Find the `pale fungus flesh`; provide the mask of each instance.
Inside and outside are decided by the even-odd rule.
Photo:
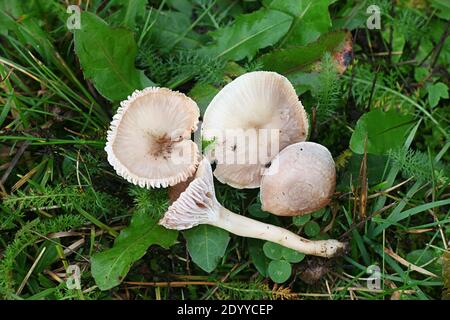
[[[292,232],[283,228],[251,219],[241,215],[232,212],[222,206],[216,199],[211,166],[208,160],[205,157],[200,163],[195,176],[193,180],[175,202],[173,202],[159,223],[168,229],[185,230],[201,224],[208,224],[221,228],[239,236],[254,238],[270,241],[305,254],[330,258],[342,254],[346,251],[346,244],[333,239],[327,240],[310,240],[303,238]]]
[[[287,78],[274,72],[258,71],[244,74],[235,79],[224,87],[213,99],[209,105],[203,118],[202,129],[202,135],[205,140],[213,141],[212,147],[207,156],[210,160],[217,163],[214,175],[220,181],[238,189],[259,187],[262,173],[273,157],[290,144],[305,140],[308,133],[308,122],[306,113],[292,85]],[[233,131],[238,133],[242,139],[233,135]]]
[[[329,203],[334,193],[336,180],[335,165],[333,158],[327,148],[319,144],[311,142],[301,142],[290,145],[279,153],[273,160],[270,166],[263,176],[261,185],[260,194],[262,209],[280,216],[293,216],[306,214],[321,209]]]
[[[105,149],[107,153],[109,162],[114,168],[119,176],[123,177],[128,181],[141,187],[151,188],[168,187],[186,180],[194,174],[200,158],[197,145],[190,139],[191,133],[196,130],[199,116],[199,110],[197,104],[184,94],[164,88],[150,87],[142,90],[137,90],[125,100],[121,104],[113,118],[107,137],[107,143]]]

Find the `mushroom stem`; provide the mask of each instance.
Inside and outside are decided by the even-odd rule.
[[[345,244],[336,240],[310,240],[303,238],[292,232],[283,228],[265,223],[234,213],[227,209],[221,206],[219,210],[219,218],[211,222],[212,225],[219,227],[239,236],[259,239],[273,242],[305,254],[329,258],[341,254],[345,252],[346,248]]]
[[[209,224],[226,230],[234,234],[241,236],[271,241],[305,254],[329,258],[335,256],[345,253],[346,249],[346,245],[336,240],[307,240],[285,229],[258,221],[232,212],[222,206],[216,199],[211,166],[205,157],[200,163],[194,179],[188,186],[185,191],[181,193],[179,197],[168,209],[164,216],[159,222],[163,226],[170,229],[183,230],[188,229],[201,224]]]

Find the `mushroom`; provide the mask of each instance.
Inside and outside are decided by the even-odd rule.
[[[273,159],[272,163],[263,176],[261,184],[260,194],[262,209],[280,216],[293,216],[306,214],[317,210],[327,205],[330,201],[335,189],[335,164],[331,155],[327,148],[319,144],[311,142],[301,142],[291,145],[283,150]]]
[[[305,140],[308,132],[308,125],[307,116],[294,88],[287,78],[274,72],[258,71],[244,74],[225,86],[213,99],[204,114],[202,126],[202,135],[205,140],[214,141],[211,149],[207,156],[211,161],[216,161],[217,165],[214,174],[218,180],[235,188],[256,188],[260,186],[261,175],[272,159],[280,150],[293,143]],[[233,130],[239,134],[256,136],[256,140],[247,143],[246,138],[234,140]],[[259,158],[253,161],[248,160],[255,156]]]
[[[169,229],[183,230],[188,229],[200,224],[209,224],[226,230],[232,233],[240,236],[260,239],[270,241],[306,254],[324,257],[333,257],[346,251],[346,245],[336,240],[321,240],[313,241],[303,238],[292,232],[277,226],[268,224],[239,215],[228,210],[221,205],[216,199],[211,166],[208,160],[205,157],[200,163],[193,181],[189,185],[186,189],[179,197],[169,208],[159,223]]]
[[[122,102],[113,118],[107,136],[107,143],[105,149],[107,153],[109,162],[114,168],[117,173],[128,181],[141,187],[154,188],[171,186],[183,181],[194,174],[200,159],[197,146],[190,138],[191,132],[197,129],[199,110],[197,104],[184,94],[164,88],[149,87],[140,91],[136,90],[128,99]]]

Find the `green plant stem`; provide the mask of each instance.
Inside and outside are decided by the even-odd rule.
[[[105,145],[105,142],[96,140],[88,140],[80,139],[76,140],[58,139],[49,139],[36,137],[14,136],[0,136],[0,140],[9,141],[33,141],[30,145],[58,145],[62,144],[75,145],[90,145],[102,147]]]
[[[76,205],[75,206],[75,207],[80,214],[84,217],[103,230],[109,233],[111,236],[116,237],[119,235],[118,232],[113,229],[107,225],[103,223],[96,218],[80,207]]]

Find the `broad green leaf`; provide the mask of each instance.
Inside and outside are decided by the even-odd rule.
[[[160,47],[162,51],[171,49],[176,42],[176,47],[188,49],[199,47],[202,43],[202,36],[199,34],[188,30],[191,26],[192,22],[189,16],[179,12],[173,11],[161,11],[157,16],[156,21],[152,29],[150,38],[152,43],[155,47]]]
[[[268,273],[271,279],[276,283],[283,283],[288,280],[291,275],[292,269],[290,263],[286,261],[282,260],[274,260],[269,263],[268,269]]]
[[[449,0],[431,0],[431,3],[432,7],[438,10],[436,14],[438,17],[446,20],[450,19],[450,3],[447,1]]]
[[[145,11],[147,0],[135,0],[131,1],[127,0],[114,0],[113,3],[122,6],[116,19],[119,20],[119,25],[127,26],[130,30],[134,30],[136,25],[136,18],[144,15]]]
[[[175,9],[180,12],[184,14],[190,16],[192,13],[194,3],[193,5],[192,1],[186,0],[167,0],[167,4]]]
[[[287,74],[287,77],[294,87],[297,93],[297,95],[301,95],[308,91],[312,91],[316,88],[318,88],[321,84],[319,77],[320,74],[317,72],[308,72],[298,71],[300,72],[295,72],[291,74]]]
[[[298,226],[302,226],[306,224],[311,218],[311,214],[304,214],[306,215],[296,216],[292,217],[294,225]]]
[[[209,84],[201,83],[202,82],[197,82],[191,90],[188,95],[190,97],[198,104],[202,117],[204,113],[209,104],[214,97],[219,91],[219,89]]]
[[[245,58],[252,59],[258,50],[273,45],[279,41],[288,30],[293,18],[289,15],[278,11],[263,8],[251,13],[238,16],[232,25],[210,33],[213,39],[213,44],[202,49],[200,52],[213,58],[221,58],[238,61]]]
[[[413,264],[426,269],[438,275],[442,273],[442,267],[438,260],[438,255],[430,249],[419,249],[410,252],[407,254],[406,259]]]
[[[299,252],[289,248],[283,247],[282,252],[282,257],[287,261],[291,263],[298,263],[300,262],[305,258],[305,254]]]
[[[3,10],[0,7],[0,34],[4,35],[6,36],[10,30],[15,30],[16,28],[16,23],[14,19]]]
[[[253,263],[258,271],[262,276],[267,277],[267,269],[270,262],[270,259],[266,257],[263,250],[263,246],[264,242],[261,240],[249,238],[248,241],[248,246],[249,254]]]
[[[448,99],[449,97],[448,89],[447,85],[441,82],[438,82],[431,85],[427,86],[428,98],[429,103],[432,108],[436,107],[438,104],[441,98]]]
[[[309,222],[305,224],[304,229],[305,234],[309,237],[314,237],[318,235],[320,231],[320,227],[318,223],[314,221],[309,221]]]
[[[292,16],[294,19],[288,33],[281,43],[283,47],[294,46],[302,46],[312,42],[318,39],[320,35],[328,31],[331,26],[331,19],[328,10],[328,6],[334,1],[326,0],[273,0],[270,4],[270,8],[284,12]]]
[[[267,241],[263,246],[263,250],[265,255],[269,258],[273,260],[277,260],[281,259],[282,255],[283,246],[280,245],[272,242]]]
[[[335,52],[342,46],[347,35],[347,32],[333,32],[325,35],[315,42],[305,46],[299,46],[283,49],[274,50],[262,56],[259,60],[264,64],[264,69],[274,71],[285,74],[292,73],[296,71],[309,71],[312,64],[320,60],[323,56],[325,52]]]
[[[124,279],[133,263],[143,257],[149,246],[153,245],[157,245],[168,248],[176,242],[178,232],[166,229],[158,224],[156,219],[152,218],[150,214],[143,212],[137,212],[133,217],[129,226],[123,230],[116,239],[113,247],[105,251],[93,255],[91,259],[91,271],[96,283],[101,290],[106,290],[118,285]]]
[[[429,73],[429,69],[424,67],[415,67],[414,70],[414,78],[416,81],[417,82],[421,82],[427,77]]]
[[[101,19],[92,13],[85,12],[81,14],[81,28],[75,31],[75,50],[82,66],[85,78],[92,80],[97,90],[105,97],[110,100],[115,101],[124,99],[136,89],[141,89],[148,85],[149,81],[141,72],[135,68],[135,60],[137,48],[132,31],[122,28],[113,28],[109,26]]]
[[[262,204],[256,203],[255,203],[248,207],[248,211],[250,214],[251,215],[258,218],[265,218],[269,216],[269,213],[265,211],[262,210],[261,205]]]
[[[404,115],[395,110],[385,111],[381,109],[375,109],[363,115],[358,121],[350,141],[350,147],[352,151],[358,154],[363,154],[365,141],[367,136],[367,153],[376,154],[386,154],[389,150],[402,147],[405,141],[407,133],[411,127],[413,118],[411,115]]]
[[[322,217],[325,213],[326,209],[325,211],[325,208],[322,208],[312,213],[312,217],[317,218],[318,218]]]
[[[348,1],[338,7],[342,8],[335,13],[333,13],[334,18],[332,23],[334,30],[343,30],[343,29],[351,31],[357,28],[365,28],[368,15],[366,14],[367,4],[365,1]]]
[[[194,263],[195,263],[202,269],[207,272],[212,272],[217,266],[220,259],[224,255],[230,239],[228,232],[222,229],[208,225],[201,225],[184,232],[184,236],[187,242],[187,249]]]

